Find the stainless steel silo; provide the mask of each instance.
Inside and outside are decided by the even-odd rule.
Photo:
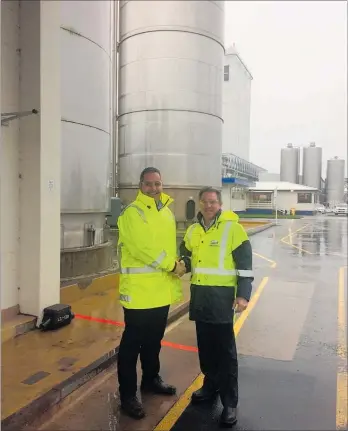
[[[142,169],[148,166],[155,166],[161,170],[166,189],[175,199],[174,206],[175,214],[179,220],[185,220],[185,206],[190,197],[197,201],[198,189],[205,185],[221,187],[222,105],[223,64],[224,54],[224,1],[181,1],[121,1],[120,6],[120,82],[119,105],[119,178],[120,198],[126,203],[133,199],[139,182],[139,175]]]
[[[336,157],[327,161],[327,167],[326,190],[326,200],[332,208],[335,205],[343,202],[344,198],[344,190],[345,168],[345,160]]]
[[[63,278],[96,272],[111,266],[112,250],[104,232],[105,216],[109,209],[110,200],[109,191],[111,172],[111,115],[112,85],[111,79],[112,59],[112,37],[115,27],[113,20],[114,1],[61,1],[61,77],[62,141],[61,164],[61,268]]]
[[[300,154],[300,149],[297,147],[293,147],[292,143],[288,143],[286,148],[282,148],[281,151],[280,177],[280,181],[284,181],[299,184],[299,176]]]
[[[315,143],[310,143],[309,147],[304,147],[303,150],[302,180],[302,184],[308,186],[316,188],[320,190],[321,188],[322,164],[322,147],[317,147]]]

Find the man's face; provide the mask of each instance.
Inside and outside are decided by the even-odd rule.
[[[202,196],[200,202],[200,210],[204,218],[212,220],[220,209],[221,209],[221,205],[215,192],[205,192]]]
[[[143,180],[140,184],[140,188],[143,194],[144,194],[155,199],[155,200],[159,200],[163,189],[162,181],[161,180],[161,176],[157,173],[146,173]]]

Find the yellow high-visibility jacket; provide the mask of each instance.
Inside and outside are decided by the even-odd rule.
[[[217,324],[232,323],[234,314],[233,309],[233,303],[236,296],[249,300],[251,295],[253,278],[252,265],[252,249],[248,236],[243,227],[238,221],[238,215],[231,211],[219,211],[212,225],[207,230],[204,226],[202,214],[197,215],[198,222],[189,227],[181,244],[180,249],[181,256],[185,257],[188,269],[191,273],[191,292],[189,316],[191,320]]]
[[[236,264],[232,255],[235,250],[245,242],[248,241],[248,237],[242,225],[238,224],[238,216],[231,211],[223,211],[219,216],[211,229],[206,232],[200,223],[195,223],[188,228],[184,238],[184,244],[187,250],[192,253],[191,263],[192,271],[191,283],[196,285],[233,287],[237,286],[237,277],[253,277],[251,268],[236,268]]]
[[[181,300],[182,296],[182,285],[180,279],[172,272],[177,258],[176,248],[176,225],[174,216],[168,206],[174,200],[169,196],[163,193],[161,195],[162,208],[158,210],[154,199],[147,196],[139,191],[136,200],[125,208],[118,220],[119,234],[118,250],[120,263],[120,302],[125,308],[138,309],[148,309],[169,305]]]

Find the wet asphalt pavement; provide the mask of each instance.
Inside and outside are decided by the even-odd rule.
[[[254,270],[255,274],[253,307],[241,325],[237,340],[239,356],[239,383],[240,389],[239,420],[235,430],[326,430],[345,429],[347,364],[346,345],[346,305],[342,305],[338,312],[338,301],[346,287],[346,270],[342,269],[347,263],[347,218],[320,216],[294,220],[280,220],[278,226],[251,237],[254,254]],[[148,416],[142,421],[133,421],[119,413],[118,400],[114,393],[117,387],[116,370],[112,368],[71,395],[60,408],[42,428],[49,430],[153,430],[160,421],[157,429],[179,431],[218,430],[218,419],[221,412],[221,405],[219,400],[213,405],[192,406],[189,402],[191,384],[200,373],[197,352],[184,346],[196,347],[194,324],[185,317],[172,325],[165,336],[166,343],[161,352],[162,377],[167,381],[176,385],[178,390],[178,397],[148,396],[142,400]]]

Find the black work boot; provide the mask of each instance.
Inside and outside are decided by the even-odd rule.
[[[175,387],[171,385],[165,384],[160,376],[156,376],[152,381],[143,380],[141,384],[141,390],[144,392],[149,392],[157,394],[168,395],[175,395],[176,393],[176,389]]]
[[[142,405],[136,396],[131,397],[121,398],[121,409],[129,416],[135,419],[141,419],[145,417],[145,412]]]
[[[202,402],[211,401],[215,399],[217,394],[218,394],[218,390],[208,385],[203,385],[200,389],[192,393],[192,397],[191,399],[192,403],[198,403]]]
[[[220,419],[220,426],[224,428],[232,428],[237,422],[237,409],[232,407],[226,406],[225,408],[224,406]]]

